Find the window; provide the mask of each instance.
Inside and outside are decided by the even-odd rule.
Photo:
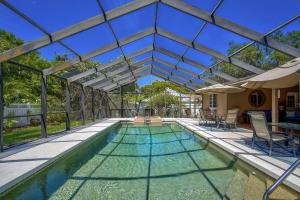
[[[250,105],[254,107],[258,107],[262,106],[265,102],[265,96],[263,92],[258,90],[254,90],[256,91],[251,92],[249,96],[249,101]]]
[[[286,105],[287,109],[295,109],[297,108],[298,94],[299,93],[293,92],[288,92],[287,94]]]
[[[216,109],[217,105],[217,94],[210,94],[209,108],[212,109]]]

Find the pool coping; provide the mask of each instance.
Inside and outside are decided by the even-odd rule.
[[[0,158],[0,194],[11,188],[63,156],[91,138],[101,132],[121,122],[133,121],[133,118],[110,118],[78,129],[70,133],[64,134],[54,138],[17,151],[10,155]],[[221,138],[219,138],[209,133],[209,131],[202,129],[194,120],[194,124],[188,122],[192,119],[176,118],[162,118],[163,122],[174,122],[182,126],[188,130],[198,135],[208,141],[214,144],[218,147],[235,156],[257,169],[274,178],[278,178],[290,165],[274,158],[263,155],[258,151],[239,144],[234,141],[229,142]],[[288,177],[284,182],[284,184],[300,193],[300,169]],[[50,154],[50,158],[45,158],[46,153]],[[30,159],[23,159],[29,156],[34,157]],[[62,146],[62,149],[58,149],[57,146]],[[21,168],[19,162],[23,162]],[[57,144],[61,143],[61,145],[55,145],[55,141]],[[27,170],[18,171],[23,168]],[[260,153],[260,156],[254,155]],[[48,151],[52,149],[52,153]]]
[[[96,135],[121,122],[123,120],[112,118],[110,118],[78,129],[70,133],[63,134],[58,137],[51,139],[45,140],[41,139],[39,142],[35,143],[30,147],[25,147],[22,149],[11,150],[13,153],[3,156],[0,160],[0,194],[10,189],[14,186],[26,179],[45,167],[49,165],[60,158],[76,148]]]

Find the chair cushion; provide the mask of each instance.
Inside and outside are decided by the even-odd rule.
[[[286,117],[295,117],[295,112],[293,111],[286,111]]]
[[[284,133],[278,132],[271,132],[272,136],[272,140],[275,141],[281,141],[288,140],[288,137],[283,134]]]
[[[300,118],[300,112],[298,111],[295,112],[295,117],[298,118]]]

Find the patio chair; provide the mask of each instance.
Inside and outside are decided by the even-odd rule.
[[[238,108],[234,108],[236,109],[231,109],[227,111],[227,116],[226,114],[225,120],[220,120],[218,123],[217,129],[221,125],[223,125],[224,130],[226,127],[231,128],[232,125],[235,128],[237,128],[237,118],[239,110]]]
[[[216,122],[212,120],[207,117],[202,109],[199,109],[199,125],[208,126],[209,124],[212,128],[212,125]]]
[[[268,127],[265,115],[265,114],[266,113],[257,111],[258,112],[249,112],[251,125],[253,129],[252,146],[253,149],[255,143],[255,139],[259,139],[264,140],[269,144],[269,156],[273,155],[272,154],[273,147],[273,143],[278,142],[285,142],[288,144],[290,138],[282,132],[278,132],[272,131],[269,130]],[[294,156],[296,156],[294,139],[292,137],[293,152]]]
[[[204,114],[202,109],[199,109],[199,125],[201,126],[206,124],[206,122]]]

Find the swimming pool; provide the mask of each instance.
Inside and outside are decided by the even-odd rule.
[[[122,123],[98,134],[98,135],[43,170],[34,175],[4,194],[0,198],[7,199],[225,199],[259,199],[272,180],[260,172],[252,168],[233,156],[221,150],[212,144],[180,126],[176,124],[165,124],[161,126],[141,125],[137,126],[130,124]],[[287,191],[288,195],[296,195],[291,191]],[[285,191],[288,189],[282,186]]]

